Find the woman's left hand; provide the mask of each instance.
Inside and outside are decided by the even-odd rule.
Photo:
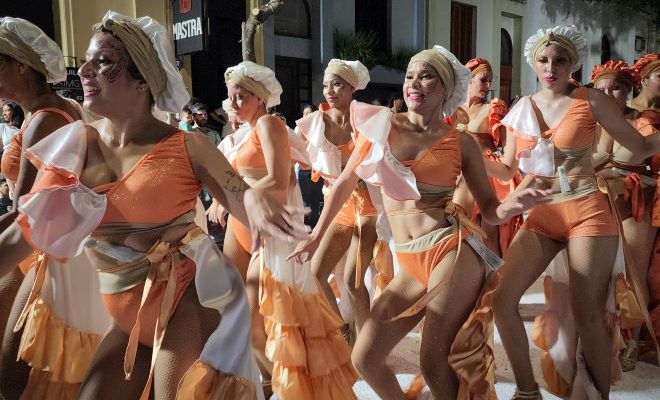
[[[551,198],[547,197],[552,193],[552,190],[548,190],[532,189],[528,188],[520,191],[515,192],[505,198],[497,209],[497,217],[505,221],[530,209],[539,204],[547,203],[551,201]]]

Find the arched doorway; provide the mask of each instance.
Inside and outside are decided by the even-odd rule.
[[[501,49],[500,60],[500,98],[508,104],[511,99],[511,92],[513,64],[512,62],[513,58],[513,48],[511,36],[505,28],[501,28],[501,44],[500,51]]]

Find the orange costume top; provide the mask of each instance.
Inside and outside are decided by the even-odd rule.
[[[22,154],[22,142],[24,133],[33,118],[40,113],[47,112],[56,113],[66,120],[67,124],[72,122],[76,119],[65,111],[61,109],[53,107],[48,107],[36,111],[26,120],[20,130],[13,136],[9,146],[3,154],[0,168],[4,176],[11,181],[15,182],[17,181],[20,169],[20,162]]]
[[[89,126],[79,121],[61,128],[28,150],[26,155],[43,173],[30,193],[19,200],[19,222],[27,239],[51,257],[67,260],[79,251],[82,243],[97,269],[101,292],[108,311],[119,327],[129,335],[124,364],[124,372],[129,378],[133,370],[138,343],[153,348],[151,371],[141,399],[148,399],[152,379],[154,363],[170,319],[189,284],[196,278],[196,288],[200,304],[216,309],[232,320],[241,331],[250,332],[249,309],[240,277],[209,238],[193,223],[200,184],[194,174],[185,142],[185,132],[176,130],[158,142],[120,179],[91,190],[78,181],[86,160],[90,130],[101,130],[105,121],[101,120]],[[249,390],[241,376],[245,376],[258,383],[249,345],[244,346],[232,335],[212,335],[199,358],[225,375],[229,391],[242,387],[239,392]],[[240,367],[215,357],[204,358],[205,352],[216,352],[218,348],[245,354]],[[162,235],[173,228],[186,228],[186,236],[173,242],[161,241]],[[219,325],[219,332],[228,327]]]
[[[507,106],[501,99],[495,98],[489,102],[484,104],[478,115],[474,118],[470,119],[467,124],[458,124],[457,129],[464,131],[474,137],[481,145],[484,157],[488,160],[495,162],[502,162],[502,154],[498,150],[502,145],[501,131],[505,128],[501,121],[507,113]],[[504,254],[515,234],[522,224],[523,220],[522,214],[499,226],[499,241],[502,254]],[[502,181],[491,176],[487,177],[498,199],[502,200],[512,193],[522,180],[522,174],[516,172],[515,176],[511,179],[507,181]],[[478,207],[475,203],[472,213],[473,220],[477,218],[479,213]]]
[[[354,139],[338,145],[333,144],[326,138],[324,114],[330,109],[328,103],[322,103],[317,111],[296,121],[297,126],[307,142],[307,151],[310,157],[312,170],[312,180],[317,181],[322,176],[325,180],[330,187],[340,174],[355,148]],[[367,186],[361,181],[352,194],[343,205],[333,222],[350,227],[354,226],[359,216],[370,217],[376,216],[378,212],[372,201]],[[325,193],[328,188],[324,188]]]

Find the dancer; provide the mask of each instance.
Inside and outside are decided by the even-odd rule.
[[[489,265],[499,265],[498,261],[476,237],[482,231],[454,206],[451,200],[458,176],[462,173],[482,212],[483,217],[492,223],[502,223],[542,200],[544,191],[529,190],[518,192],[500,204],[488,183],[481,150],[474,140],[447,125],[441,118],[451,116],[465,100],[470,72],[445,48],[436,46],[411,57],[403,86],[403,93],[408,112],[394,115],[388,108],[353,102],[351,106],[351,121],[358,136],[356,148],[329,195],[320,219],[310,238],[299,245],[291,256],[302,260],[314,254],[333,217],[351,193],[360,177],[369,183],[381,186],[385,209],[388,214],[401,270],[375,301],[371,313],[359,334],[352,355],[353,362],[361,376],[367,381],[382,399],[401,399],[405,395],[385,360],[394,347],[424,316],[425,321],[420,350],[422,372],[435,398],[488,398],[494,395],[494,368],[492,347],[487,344],[491,328],[490,298],[498,282],[498,274],[490,274],[473,249],[462,244],[464,238],[488,257]]]
[[[325,296],[319,292],[318,285],[308,265],[299,265],[293,262],[285,262],[284,258],[295,246],[294,242],[266,238],[260,251],[254,255],[247,273],[247,288],[252,310],[253,344],[265,381],[265,391],[272,375],[272,389],[280,399],[336,399],[353,398],[352,386],[356,378],[350,363],[350,349],[339,333],[342,322],[332,311]],[[306,155],[301,153],[302,141],[296,143],[297,136],[291,137],[281,119],[267,113],[267,109],[278,104],[282,90],[271,69],[246,61],[228,69],[225,75],[231,106],[236,112],[237,119],[250,129],[241,141],[237,141],[233,165],[250,185],[268,191],[283,204],[302,206],[302,198],[293,173],[293,162],[298,161],[309,164]],[[244,229],[231,217],[229,225],[240,243],[249,240],[249,232],[241,233]]]
[[[639,155],[656,153],[660,145],[659,136],[642,137],[625,119],[618,105],[604,93],[583,87],[577,87],[569,82],[570,74],[579,68],[586,54],[587,44],[581,33],[572,28],[559,26],[551,29],[541,29],[526,41],[525,57],[544,86],[539,92],[519,100],[502,121],[516,135],[515,150],[505,154],[505,164],[515,166],[517,162],[513,155],[520,158],[520,167],[527,174],[520,186],[524,188],[533,183],[539,188],[553,190],[552,202],[533,209],[505,255],[501,286],[495,294],[494,311],[501,338],[512,365],[518,387],[513,399],[534,399],[541,398],[531,367],[525,331],[518,310],[520,299],[560,250],[567,249],[569,272],[560,280],[558,276],[546,292],[548,307],[558,313],[570,310],[574,318],[553,319],[551,313],[544,314],[534,340],[548,351],[544,359],[544,374],[550,390],[561,396],[573,395],[577,398],[608,398],[611,379],[611,362],[618,357],[618,347],[612,352],[610,335],[619,335],[613,308],[605,309],[612,276],[619,277],[612,269],[617,251],[618,229],[606,195],[599,190],[591,160],[597,122],[617,141]],[[550,335],[559,329],[566,333],[566,340],[556,341]],[[560,352],[562,359],[551,357]]]
[[[19,200],[20,225],[27,240],[44,251],[48,259],[65,260],[75,255],[82,243],[99,277],[101,294],[114,323],[98,347],[78,396],[83,399],[148,398],[153,379],[155,399],[174,398],[179,380],[193,363],[212,365],[220,373],[214,378],[220,399],[231,393],[237,398],[254,398],[260,391],[258,373],[251,358],[249,310],[240,277],[208,238],[193,222],[197,197],[202,183],[235,215],[256,232],[300,236],[305,230],[291,219],[299,211],[285,209],[259,189],[250,189],[202,134],[182,132],[154,118],[151,107],[171,112],[179,111],[189,98],[176,67],[166,29],[149,17],[134,19],[109,11],[95,28],[84,64],[79,68],[85,94],[85,108],[104,118],[89,125],[79,122],[65,126],[26,151],[28,157],[43,173],[29,195]],[[2,269],[15,264],[30,246],[16,234],[16,222],[10,228],[13,234],[0,253]],[[216,332],[218,311],[224,316]],[[244,206],[249,203],[251,208],[249,217]]]
[[[343,269],[344,281],[353,315],[345,316],[345,320],[355,320],[355,332],[359,332],[369,313],[370,307],[369,293],[363,282],[366,270],[373,258],[374,248],[377,238],[375,227],[378,212],[373,203],[365,181],[359,181],[355,189],[329,227],[319,245],[319,250],[312,259],[312,269],[320,283],[334,311],[341,317],[335,294],[328,281],[329,275],[337,268]],[[320,109],[297,121],[300,134],[304,137],[307,143],[307,150],[312,161],[312,179],[318,181],[319,177],[323,178],[325,183],[324,192],[328,193],[353,151],[354,145],[350,120],[350,105],[354,91],[365,89],[370,79],[368,69],[358,61],[348,61],[331,59],[324,73],[323,92],[327,103],[321,104]],[[342,328],[342,332],[349,343],[353,343],[355,334],[351,332],[350,326],[347,322]],[[343,258],[346,254],[346,265],[337,265]]]
[[[489,101],[485,99],[492,80],[492,69],[490,63],[482,58],[475,58],[468,61],[465,65],[471,71],[466,102],[461,107],[469,118],[469,123],[465,124],[460,123],[456,126],[459,131],[468,133],[477,140],[482,148],[486,170],[489,176],[489,180],[497,197],[501,200],[511,193],[523,178],[518,170],[502,164],[502,149],[506,142],[506,129],[501,123],[501,119],[506,115],[507,107],[502,99],[495,98]],[[495,226],[481,220],[478,209],[474,205],[474,200],[464,183],[458,185],[454,201],[464,206],[468,212],[477,222],[486,233],[487,237],[485,241],[489,248],[501,256],[505,252],[518,229],[522,223],[522,216],[518,216],[503,225]]]
[[[47,261],[36,252],[31,256],[27,252],[21,261],[21,269],[15,268],[2,277],[2,313],[0,325],[3,329],[2,356],[0,367],[0,389],[6,398],[17,398],[22,395],[27,398],[75,398],[78,386],[85,376],[93,353],[110,323],[98,292],[95,274],[84,254],[78,257],[66,268],[59,268],[53,259],[51,270],[47,269]],[[27,113],[27,118],[21,129],[12,139],[2,158],[2,170],[12,184],[14,204],[18,204],[16,199],[30,191],[38,171],[25,157],[23,150],[37,143],[60,127],[82,117],[82,110],[77,103],[63,99],[50,88],[49,84],[66,79],[63,56],[59,47],[38,28],[29,22],[18,18],[6,17],[0,20],[0,97],[15,100]],[[0,231],[4,231],[19,215],[15,209],[0,219]],[[76,290],[68,292],[56,290],[61,285],[74,285]],[[4,241],[10,232],[0,234],[0,241]],[[28,273],[28,279],[23,280],[23,273]],[[76,359],[75,363],[64,361]]]
[[[655,133],[660,132],[660,54],[656,53],[643,55],[636,63],[633,68],[639,73],[641,81],[641,89],[637,97],[632,100],[630,106],[638,112],[635,120],[635,125],[638,130],[643,133],[651,132]],[[647,276],[647,286],[649,290],[649,310],[653,325],[653,329],[649,333],[643,332],[643,338],[646,342],[640,352],[640,356],[644,359],[656,362],[657,358],[656,349],[649,345],[660,338],[660,235],[656,237]],[[652,213],[652,226],[656,228],[660,227],[660,188],[657,184],[653,202]],[[650,161],[651,170],[656,171],[660,170],[660,155],[655,154]]]
[[[627,275],[636,274],[640,284],[639,291],[647,304],[649,299],[646,278],[651,254],[657,231],[651,224],[651,216],[652,202],[656,184],[655,177],[656,173],[650,169],[647,160],[637,156],[613,140],[607,132],[597,127],[599,138],[597,149],[593,156],[598,175],[606,180],[614,198],[627,245],[630,250],[632,265],[626,265]],[[640,81],[638,73],[624,62],[611,60],[604,64],[594,66],[591,77],[595,88],[604,92],[614,99],[622,112],[631,123],[635,124],[636,111],[626,106],[627,97],[633,86],[638,85]],[[639,329],[645,320],[624,315],[621,324],[626,346],[620,357],[621,367],[624,372],[634,369],[639,349]],[[638,129],[644,135],[653,134],[652,130]],[[622,310],[629,313],[633,310]]]

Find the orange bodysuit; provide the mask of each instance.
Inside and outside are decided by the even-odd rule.
[[[22,144],[23,135],[33,118],[40,113],[45,112],[57,113],[69,123],[73,122],[77,118],[75,118],[65,111],[61,109],[53,107],[48,107],[35,111],[24,123],[20,130],[13,136],[9,146],[2,155],[1,165],[0,168],[4,176],[11,181],[15,183],[17,181],[20,169],[20,163],[23,149]]]
[[[595,184],[587,188],[574,188],[570,192],[561,194],[563,199],[559,201],[539,205],[533,208],[523,226],[527,230],[564,242],[571,238],[597,236],[616,236],[618,232],[617,225],[606,194],[602,193]],[[591,111],[591,107],[588,98],[588,89],[581,87],[574,90],[572,94],[573,100],[567,112],[557,126],[542,133],[542,137],[551,139],[555,147],[555,164],[560,164],[564,159],[572,157],[591,157],[593,141],[595,137],[596,121]]]
[[[254,127],[245,141],[239,148],[233,161],[232,165],[241,176],[256,179],[260,179],[268,174],[267,167],[257,128]],[[248,253],[251,253],[252,243],[251,230],[234,218],[230,216],[228,222],[228,230],[232,232],[240,246]],[[287,145],[286,151],[290,154],[286,159],[291,159],[290,152],[290,147]]]
[[[497,152],[498,147],[502,146],[501,132],[504,127],[501,122],[501,120],[507,112],[507,107],[503,100],[495,98],[488,103],[483,105],[482,109],[476,118],[470,120],[468,124],[464,127],[465,131],[476,139],[481,146],[484,158],[490,161],[502,163],[502,154]],[[523,222],[523,217],[520,215],[503,224],[498,226],[499,240],[501,253],[504,254],[510,243]],[[513,178],[507,181],[503,181],[488,175],[491,186],[500,202],[515,190],[515,189],[522,180],[522,174],[517,171]],[[475,203],[472,213],[473,220],[477,220],[479,213],[478,207]],[[461,127],[459,124],[459,131]]]
[[[176,131],[159,142],[147,153],[119,180],[93,188],[95,192],[106,195],[107,205],[100,227],[106,224],[122,223],[159,225],[166,223],[194,209],[201,186],[193,171],[185,143],[185,131]],[[144,282],[127,290],[114,293],[104,292],[103,299],[110,314],[125,332],[130,333],[136,322],[144,287]],[[147,300],[141,310],[141,325],[139,341],[144,345],[151,346],[154,340],[153,332],[162,302],[167,281],[159,280],[153,284]],[[176,279],[175,299],[172,308],[174,309],[180,298],[194,277],[195,269],[194,263],[186,258],[181,258],[175,267]]]
[[[429,187],[437,188],[439,193],[446,197],[440,200],[442,208],[450,204],[451,194],[455,188],[458,177],[461,173],[461,158],[460,133],[456,130],[451,130],[444,135],[425,152],[419,159],[401,162],[414,173],[417,182],[424,184],[427,191]],[[428,287],[429,276],[446,254],[458,246],[459,236],[453,226],[448,226],[431,232],[421,237],[405,243],[395,244],[397,258],[402,268]],[[389,216],[395,216],[399,214],[406,214],[410,211],[424,212],[421,210],[406,210],[400,213],[394,212],[388,213]]]

